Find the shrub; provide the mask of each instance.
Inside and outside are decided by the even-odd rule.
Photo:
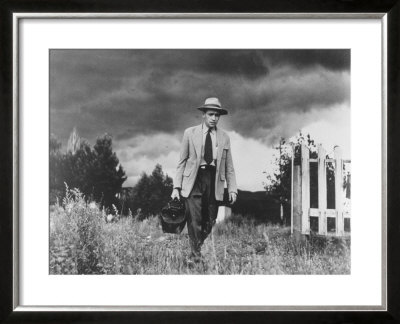
[[[103,272],[101,261],[102,253],[104,246],[102,235],[103,217],[103,213],[99,210],[98,206],[92,203],[88,205],[85,201],[83,194],[77,189],[70,189],[66,185],[66,193],[61,206],[57,205],[50,224],[50,273],[90,274]]]

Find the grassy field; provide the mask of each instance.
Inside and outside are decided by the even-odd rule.
[[[190,251],[186,227],[181,235],[163,233],[157,216],[139,222],[132,217],[125,217],[114,223],[105,223],[104,218],[105,214],[94,203],[86,204],[78,191],[70,191],[62,204],[50,206],[50,274],[227,274],[350,274],[350,241],[336,238],[324,239],[313,237],[301,245],[295,243],[290,234],[290,228],[256,223],[239,215],[215,226],[213,232],[205,242],[202,251],[205,261],[194,265],[187,262]]]

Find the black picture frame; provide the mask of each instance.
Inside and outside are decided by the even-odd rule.
[[[304,1],[277,0],[261,1],[242,1],[238,0],[197,2],[193,1],[160,1],[94,0],[57,1],[45,0],[0,1],[0,65],[1,69],[0,86],[0,131],[2,142],[0,169],[1,188],[0,201],[0,322],[13,323],[73,323],[95,322],[106,323],[112,322],[129,323],[181,323],[185,322],[200,323],[208,322],[287,323],[295,322],[320,323],[352,323],[357,322],[392,323],[400,320],[400,255],[398,251],[400,233],[398,181],[400,174],[399,168],[400,128],[396,125],[399,120],[400,69],[399,61],[400,55],[399,43],[400,37],[400,2],[392,0],[354,1],[350,0]],[[339,17],[348,14],[387,13],[387,163],[387,253],[387,310],[358,312],[354,311],[329,311],[317,312],[304,310],[300,311],[228,311],[169,311],[151,312],[147,311],[129,312],[94,311],[71,312],[67,311],[50,312],[46,311],[22,312],[14,310],[13,281],[14,266],[13,247],[13,200],[18,192],[13,184],[13,150],[16,144],[13,123],[13,14],[18,12],[47,13],[199,13],[292,13],[301,14],[334,13]],[[187,293],[184,288],[182,293]]]

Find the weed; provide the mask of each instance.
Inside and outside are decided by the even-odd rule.
[[[190,252],[187,230],[185,229],[180,235],[163,233],[157,216],[142,220],[131,213],[129,217],[121,217],[117,223],[106,223],[104,217],[106,212],[93,203],[87,204],[82,194],[78,190],[67,188],[62,204],[51,205],[50,214],[50,274],[57,274],[225,274],[350,274],[350,242],[344,239],[311,237],[303,244],[296,244],[290,233],[290,228],[267,224],[259,224],[240,215],[236,215],[222,223],[216,224],[202,248],[203,262],[194,265],[187,262]],[[113,207],[114,213],[118,216],[118,210]]]

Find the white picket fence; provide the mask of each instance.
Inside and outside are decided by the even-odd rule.
[[[315,216],[318,220],[318,230],[316,234],[323,235],[345,236],[350,234],[349,231],[345,231],[345,218],[350,222],[351,213],[350,212],[350,200],[345,198],[344,192],[343,179],[348,176],[343,167],[344,163],[351,164],[351,160],[343,160],[341,148],[337,146],[334,149],[334,158],[326,158],[326,152],[322,145],[318,146],[318,159],[310,159],[310,151],[305,145],[301,145],[301,163],[295,166],[292,161],[292,202],[291,225],[292,233],[306,235],[311,233],[310,219]],[[310,163],[318,163],[318,208],[310,208]],[[331,163],[334,165],[335,187],[335,209],[327,209],[327,163]],[[328,219],[335,219],[335,231],[328,231]]]

